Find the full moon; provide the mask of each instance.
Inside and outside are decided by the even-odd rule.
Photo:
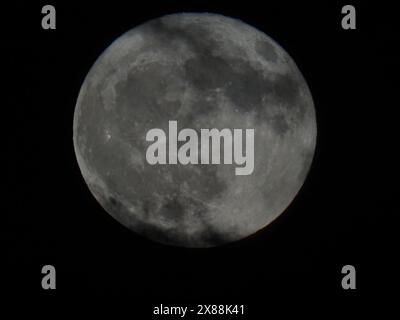
[[[76,104],[73,127],[73,141],[79,168],[91,192],[104,209],[119,222],[135,232],[152,240],[165,244],[188,247],[213,247],[248,237],[268,225],[286,209],[302,186],[310,167],[315,149],[317,131],[314,106],[310,91],[301,73],[292,59],[276,42],[259,30],[239,20],[211,13],[180,13],[157,18],[132,29],[115,40],[99,57],[84,80]],[[146,160],[146,151],[151,143],[146,140],[146,133],[153,128],[160,128],[168,134],[168,121],[176,121],[179,130],[190,127],[200,135],[200,129],[254,129],[254,171],[247,175],[235,175],[234,164],[192,164],[149,164]],[[178,148],[185,142],[178,141]]]

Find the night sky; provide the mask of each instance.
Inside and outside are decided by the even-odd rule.
[[[398,21],[392,17],[394,10],[382,2],[352,2],[357,11],[357,30],[341,29],[341,8],[345,3],[340,1],[299,3],[254,1],[166,1],[113,3],[85,5],[77,2],[52,3],[57,9],[57,30],[41,29],[41,8],[45,3],[20,2],[3,6],[1,50],[5,84],[3,110],[4,169],[6,192],[2,205],[5,218],[1,230],[5,237],[2,264],[6,269],[2,286],[10,302],[35,302],[38,306],[69,302],[72,309],[75,302],[98,298],[129,299],[132,319],[140,313],[144,319],[151,318],[152,306],[159,304],[239,303],[248,305],[247,318],[260,319],[270,307],[284,313],[312,310],[322,306],[332,307],[340,314],[357,314],[383,301],[390,305],[397,269],[394,262],[398,249],[394,219],[396,205],[395,154],[398,144],[396,109],[398,104],[396,81],[399,64],[395,46],[398,36]],[[284,213],[265,229],[241,241],[210,249],[192,249],[164,246],[137,235],[117,222],[99,205],[86,186],[75,158],[72,137],[73,115],[77,97],[85,76],[97,58],[115,38],[137,25],[155,17],[182,11],[213,12],[238,18],[264,32],[275,40],[291,55],[305,78],[313,96],[318,126],[317,144],[310,172],[300,192]],[[45,292],[41,287],[41,267],[46,264],[55,265],[57,272],[57,290]],[[346,291],[341,288],[341,267],[347,264],[354,265],[357,271],[357,291]]]

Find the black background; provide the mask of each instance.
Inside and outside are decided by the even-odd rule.
[[[394,219],[396,183],[394,153],[398,147],[395,111],[398,106],[396,81],[399,63],[395,45],[398,40],[398,28],[392,7],[382,2],[359,2],[322,1],[316,2],[250,1],[129,1],[123,3],[111,2],[103,4],[62,3],[50,2],[57,10],[57,30],[41,29],[41,8],[45,3],[22,2],[2,7],[2,29],[1,50],[4,62],[5,100],[2,111],[6,193],[2,203],[3,220],[2,229],[5,239],[3,286],[9,301],[30,301],[44,307],[49,303],[67,302],[73,310],[75,302],[104,298],[130,301],[120,305],[130,311],[131,317],[150,318],[152,307],[158,304],[238,303],[247,305],[248,318],[258,319],[275,308],[285,313],[322,309],[323,315],[334,310],[343,315],[368,310],[379,302],[386,302],[385,311],[390,304],[397,271],[393,263],[398,250]],[[164,246],[138,236],[121,225],[105,212],[90,193],[80,173],[73,150],[72,125],[75,103],[85,76],[99,55],[115,38],[136,25],[164,14],[183,11],[215,12],[238,18],[263,31],[277,41],[293,58],[307,81],[313,96],[317,116],[318,134],[316,152],[310,172],[302,189],[286,211],[267,228],[242,241],[211,249],[189,249]],[[44,291],[41,287],[41,267],[46,264],[55,265],[57,272],[57,290]],[[341,29],[341,9],[344,4],[354,4],[357,11],[357,30]],[[357,272],[357,290],[343,290],[341,268],[347,264],[355,265]]]

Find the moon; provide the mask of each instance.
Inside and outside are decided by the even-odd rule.
[[[76,103],[73,125],[73,142],[79,168],[91,192],[104,209],[124,226],[149,239],[164,244],[187,247],[212,247],[243,239],[266,227],[288,207],[302,186],[310,167],[314,153],[317,133],[314,105],[310,91],[300,71],[290,56],[275,41],[259,30],[237,19],[211,13],[179,13],[156,18],[132,29],[115,40],[99,57],[85,78]],[[145,135],[151,128],[161,128],[168,133],[168,120],[177,120],[178,129],[191,128],[198,132],[203,128],[254,129],[254,172],[249,175],[236,175],[232,164],[180,164],[150,165],[146,160],[146,150],[149,145]]]

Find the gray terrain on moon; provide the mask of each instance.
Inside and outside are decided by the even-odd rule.
[[[312,161],[316,140],[316,125],[313,101],[305,80],[289,55],[275,42],[263,33],[238,20],[214,14],[186,13],[169,15],[150,21],[127,32],[111,44],[98,59],[88,74],[81,88],[74,115],[74,145],[79,167],[89,188],[103,208],[122,224],[138,233],[161,243],[190,247],[212,247],[244,238],[265,227],[284,211],[302,186]],[[254,172],[247,176],[236,176],[232,165],[219,164],[151,165],[146,162],[146,149],[152,143],[145,140],[146,132],[153,128],[161,128],[168,132],[168,120],[178,120],[178,130],[192,128],[199,132],[201,128],[255,129]]]

